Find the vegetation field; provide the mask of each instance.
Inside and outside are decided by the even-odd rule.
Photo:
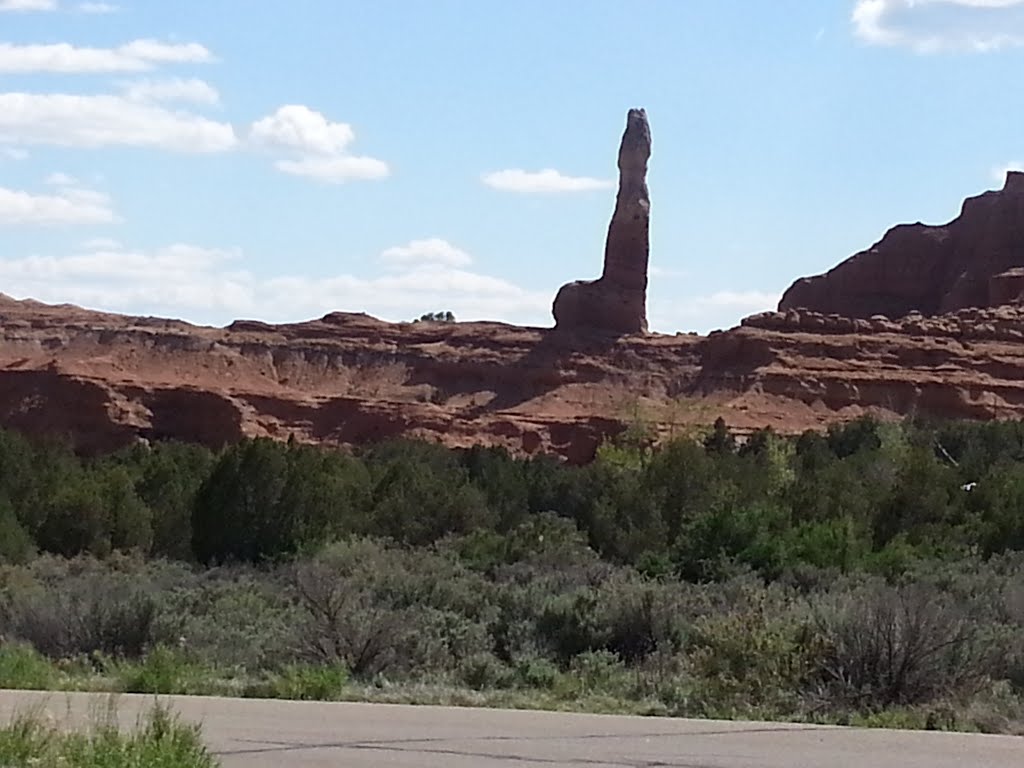
[[[56,443],[31,442],[7,432],[0,439],[0,687],[218,694],[307,699],[429,702],[1024,733],[1024,424],[861,422],[788,439],[765,431],[739,445],[724,425],[653,448],[642,427],[633,428],[585,467],[568,467],[546,457],[520,461],[492,448],[453,451],[420,442],[387,442],[350,453],[256,439],[215,452],[192,446],[158,443],[87,461]]]

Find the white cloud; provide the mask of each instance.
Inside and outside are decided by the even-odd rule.
[[[66,43],[20,45],[0,42],[0,73],[24,73],[43,72],[73,74],[85,73],[134,72],[152,70],[157,64],[180,63],[202,63],[212,61],[213,57],[208,49],[197,43],[166,43],[149,39],[139,39],[114,48],[99,48],[79,47]]]
[[[292,156],[277,161],[274,167],[285,173],[328,183],[339,183],[355,179],[379,179],[389,175],[390,170],[386,162],[370,157],[350,155],[346,150],[356,137],[350,125],[330,121],[322,114],[302,105],[284,105],[273,113],[254,122],[249,130],[249,140],[253,145],[265,147],[271,150],[288,152]]]
[[[341,183],[349,180],[364,179],[379,179],[389,176],[389,169],[387,163],[374,158],[342,155],[337,157],[309,156],[293,160],[280,160],[275,163],[275,167],[282,172],[329,183]]]
[[[104,2],[81,2],[77,7],[78,12],[89,14],[106,14],[113,13],[119,10],[119,6]]]
[[[1024,0],[857,0],[852,16],[855,33],[869,44],[907,47],[922,53],[931,53],[944,50],[991,51],[1006,47],[1024,45]]]
[[[158,106],[138,103],[122,97],[110,95],[87,96],[62,94],[0,93],[0,142],[86,147],[121,145],[162,148],[175,151],[200,153],[226,151],[238,145],[232,125],[210,120],[193,114],[170,111]]]
[[[215,88],[203,80],[196,78],[185,79],[181,78],[171,78],[159,80],[145,79],[126,82],[121,84],[123,94],[128,99],[141,102],[186,102],[198,104],[217,105],[220,101],[220,95]]]
[[[404,246],[398,246],[387,249],[381,253],[380,259],[385,263],[398,266],[419,265],[428,263],[437,264],[453,267],[463,267],[472,264],[472,256],[445,240],[437,238],[430,239],[414,240]]]
[[[76,188],[64,188],[56,195],[35,195],[27,192],[12,190],[0,187],[0,225],[47,225],[104,223],[115,221],[115,216],[107,196],[96,191]]]
[[[237,267],[238,251],[178,245],[153,251],[135,251],[96,242],[79,253],[63,257],[34,256],[0,261],[0,281],[5,293],[20,298],[34,298],[51,303],[68,302],[111,311],[172,315],[195,321],[225,323],[242,316],[276,322],[301,320],[334,311],[366,312],[388,320],[409,320],[427,311],[451,310],[461,319],[492,319],[501,317],[513,322],[550,325],[550,293],[530,292],[505,280],[457,268],[445,263],[420,264],[405,270],[367,277],[343,274],[321,278],[284,275],[262,278]]]
[[[37,11],[52,11],[57,9],[57,0],[0,0],[0,12]]]
[[[279,108],[276,112],[253,123],[249,136],[255,143],[267,146],[327,155],[334,155],[342,152],[355,138],[354,130],[348,124],[331,122],[322,114],[302,105],[286,105]]]
[[[520,169],[508,169],[484,174],[482,178],[483,183],[495,189],[523,193],[550,193],[579,192],[609,189],[615,186],[615,181],[586,177],[567,176],[553,169],[545,169],[534,173]]]
[[[18,147],[0,147],[0,157],[18,161],[27,159],[30,156],[28,151]]]

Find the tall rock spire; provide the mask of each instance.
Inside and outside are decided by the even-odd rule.
[[[596,330],[619,334],[642,333],[647,331],[646,294],[648,277],[650,204],[646,179],[648,161],[651,153],[651,137],[645,109],[630,109],[618,156],[619,186],[615,209],[609,226],[602,277],[593,281],[578,281],[564,285],[557,294],[553,306],[556,327],[561,330]]]

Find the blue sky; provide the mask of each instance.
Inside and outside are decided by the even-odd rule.
[[[460,318],[551,325],[550,304],[559,284],[599,275],[606,227],[613,207],[616,151],[629,107],[643,106],[651,120],[652,272],[648,306],[652,330],[668,333],[730,327],[747,314],[771,308],[794,277],[820,272],[876,241],[895,222],[943,222],[955,216],[964,197],[1002,186],[1003,172],[1024,162],[1024,103],[1016,92],[1024,58],[1024,0],[644,0],[429,0],[261,0],[0,0],[0,291],[12,296],[218,324],[240,317],[292,322],[344,309],[398,321],[449,308]]]

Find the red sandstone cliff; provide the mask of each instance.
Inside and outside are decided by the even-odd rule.
[[[223,329],[192,326],[178,321],[128,317],[0,299],[0,425],[31,433],[68,435],[83,452],[108,451],[141,439],[174,438],[218,446],[249,435],[344,445],[403,435],[461,446],[477,443],[504,446],[518,454],[553,452],[576,462],[589,461],[602,438],[613,435],[638,414],[659,425],[663,436],[710,423],[719,415],[742,431],[764,426],[791,433],[872,412],[882,416],[918,412],[982,419],[1024,416],[1024,312],[1017,309],[969,310],[939,318],[913,316],[902,321],[862,320],[791,311],[749,317],[742,327],[708,336],[636,335],[610,339],[571,340],[554,331],[497,324],[388,324],[363,315],[335,314],[307,323],[277,326],[242,321]]]
[[[965,200],[959,217],[944,226],[902,225],[893,228],[874,246],[845,260],[825,274],[796,281],[782,297],[779,310],[800,308],[863,318],[878,314],[899,318],[913,311],[932,316],[971,307],[997,306],[1024,298],[1024,241],[1024,173],[1009,172],[1004,188]]]

